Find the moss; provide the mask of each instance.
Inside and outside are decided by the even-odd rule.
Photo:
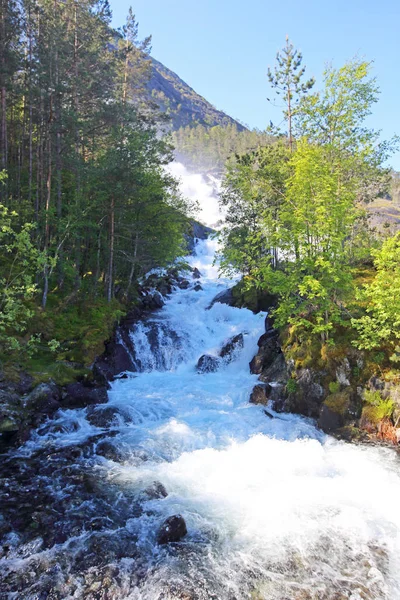
[[[340,390],[340,383],[336,381],[331,381],[328,386],[330,393],[333,394],[338,393]]]
[[[324,402],[324,405],[332,411],[340,415],[344,416],[349,408],[351,391],[347,389],[341,392],[337,392],[329,395]]]

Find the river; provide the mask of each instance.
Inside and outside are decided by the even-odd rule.
[[[62,411],[33,434],[29,441],[5,461],[9,474],[5,503],[20,502],[20,517],[27,520],[28,538],[15,527],[6,529],[0,560],[0,599],[43,600],[86,598],[97,600],[213,599],[218,600],[395,600],[400,598],[400,483],[398,455],[390,449],[346,444],[323,434],[312,421],[292,414],[265,415],[263,407],[249,404],[249,395],[258,378],[249,372],[249,362],[257,350],[257,340],[264,331],[264,315],[216,303],[209,309],[213,297],[232,283],[219,277],[214,261],[215,241],[198,242],[196,255],[188,260],[201,271],[201,289],[175,290],[162,309],[131,330],[139,371],[113,382],[107,406]],[[196,362],[203,353],[217,354],[225,341],[242,332],[245,346],[214,373],[197,373]],[[157,530],[168,516],[182,514],[189,533],[178,543],[161,546],[156,543]],[[155,492],[162,483],[168,495]]]

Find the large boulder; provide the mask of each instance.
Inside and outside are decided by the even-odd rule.
[[[53,382],[39,384],[24,400],[24,407],[28,412],[43,413],[49,416],[56,411],[60,406],[61,396],[60,388]]]
[[[93,366],[93,374],[96,380],[102,383],[106,384],[114,379],[114,377],[124,371],[134,371],[135,367],[131,357],[125,346],[113,339],[106,344],[105,352],[101,356],[97,358]]]
[[[228,362],[232,361],[234,357],[238,350],[242,349],[244,346],[244,337],[242,333],[241,333],[229,339],[223,346],[219,354],[221,358]]]
[[[258,405],[267,405],[268,403],[272,387],[268,384],[261,385],[259,384],[253,388],[250,398],[250,403]]]
[[[198,372],[203,374],[206,373],[216,372],[220,366],[221,362],[219,358],[213,355],[203,354],[199,359],[196,367]]]
[[[120,419],[126,421],[126,420],[117,407],[113,406],[103,405],[98,406],[91,406],[87,409],[86,416],[87,421],[92,425],[96,427],[104,429],[112,427],[113,425],[117,425]]]
[[[344,426],[351,417],[351,400],[352,392],[351,388],[348,388],[343,391],[331,394],[326,398],[322,405],[318,422],[319,427],[324,431],[328,433],[336,430]]]
[[[157,534],[157,543],[160,545],[164,545],[173,542],[177,542],[181,540],[187,533],[187,529],[185,519],[180,515],[174,515],[167,518],[161,526]]]
[[[194,279],[198,279],[201,278],[201,273],[197,267],[196,267],[193,269],[192,276]]]
[[[158,481],[154,481],[144,490],[144,494],[146,495],[148,499],[154,500],[157,499],[162,499],[167,497],[168,493],[165,487],[162,483]]]
[[[68,384],[65,388],[65,395],[62,402],[63,407],[72,408],[80,408],[95,404],[104,404],[108,401],[107,386],[90,386],[79,382]]]
[[[231,306],[235,306],[235,298],[234,300],[232,289],[227,289],[229,290],[224,290],[217,294],[212,301],[208,308],[209,310],[213,307],[215,303],[219,303],[224,304]]]
[[[279,354],[282,354],[281,349],[277,341],[277,336],[266,333],[260,337],[258,342],[259,348],[258,353],[254,357],[250,363],[250,369],[251,373],[260,375],[266,369],[272,365]]]

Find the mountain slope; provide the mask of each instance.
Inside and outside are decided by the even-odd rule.
[[[175,73],[153,58],[151,58],[152,66],[152,70],[150,79],[148,83],[148,89],[153,100],[160,106],[161,110],[170,115],[172,122],[172,129],[176,130],[182,127],[200,124],[206,127],[235,125],[240,132],[246,129],[242,124],[217,109],[195,91],[179,77]]]

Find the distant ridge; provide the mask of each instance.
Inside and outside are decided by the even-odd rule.
[[[151,58],[152,66],[151,76],[148,83],[148,88],[152,99],[160,106],[161,110],[170,116],[173,131],[186,126],[202,125],[206,127],[235,125],[240,132],[248,128],[223,112],[218,110],[204,98],[200,95],[187,84],[175,73],[153,58]]]

